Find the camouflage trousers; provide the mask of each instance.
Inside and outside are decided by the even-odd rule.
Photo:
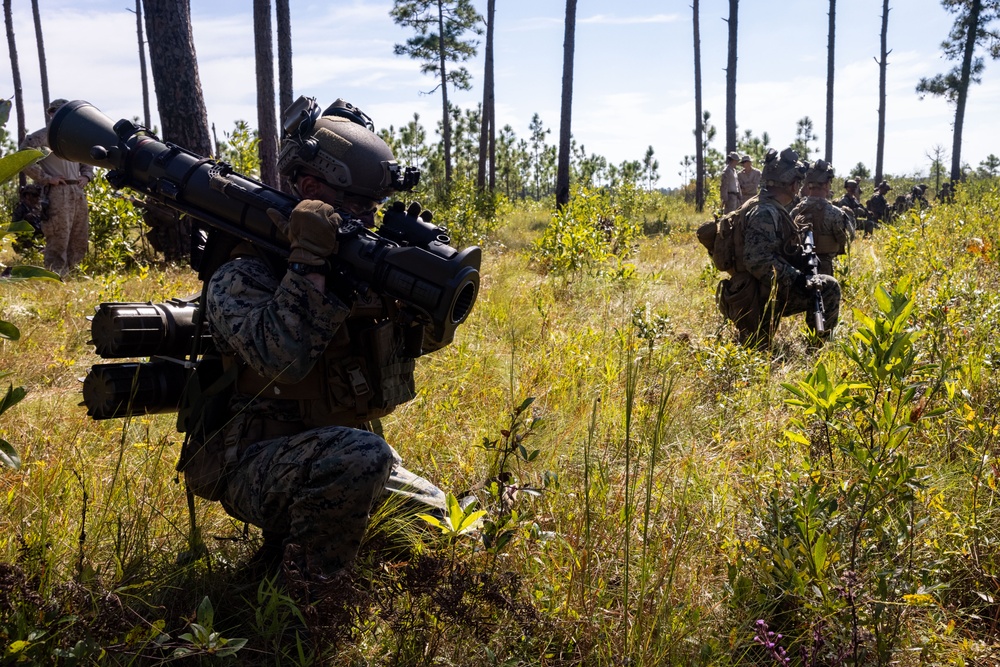
[[[311,574],[330,575],[352,562],[360,547],[374,503],[379,498],[397,460],[394,451],[382,438],[370,432],[346,427],[333,426],[310,430],[296,435],[265,440],[248,446],[228,472],[226,490],[220,501],[231,516],[259,527],[267,533],[284,536],[285,543],[300,546],[304,562],[298,564]]]
[[[771,341],[776,332],[781,318],[805,312],[805,324],[808,329],[816,331],[816,324],[814,314],[816,299],[815,291],[802,287],[778,288],[772,298],[770,287],[757,281],[760,307],[754,309],[735,319],[740,342],[745,345],[761,348],[770,347]],[[838,322],[842,289],[836,279],[829,275],[818,275],[821,282],[820,293],[823,303],[825,337],[832,331]]]
[[[77,184],[47,186],[48,208],[48,218],[40,224],[45,241],[43,253],[44,268],[64,276],[79,265],[87,252],[89,236],[89,220],[86,194],[82,186]]]

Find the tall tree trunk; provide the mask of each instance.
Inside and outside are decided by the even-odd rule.
[[[41,23],[38,4],[38,0],[32,0],[32,10],[39,62],[39,66],[43,104],[43,109],[47,109],[50,101],[47,71],[47,61],[46,61]]]
[[[144,124],[146,128],[151,129],[151,119],[147,71],[145,51],[145,42],[143,33],[142,0],[135,0],[135,7],[138,47],[140,67],[141,84],[143,104]]]
[[[494,105],[494,61],[493,44],[494,32],[495,0],[487,0],[485,60],[483,92],[482,117],[479,150],[479,163],[477,177],[477,186],[481,191],[487,186],[487,164],[489,164],[489,190],[492,191],[495,183],[495,170],[493,162],[493,154],[495,150]]]
[[[489,0],[486,4],[486,41],[485,64],[483,68],[483,100],[482,117],[479,127],[479,168],[476,174],[476,187],[482,190],[486,188],[486,166],[489,161],[491,128],[493,121],[492,115],[493,97],[493,18],[496,13],[496,0]]]
[[[270,0],[253,0],[254,18],[255,57],[257,85],[258,149],[260,161],[260,180],[265,184],[275,188],[279,186],[277,174],[277,129],[275,107],[274,66],[272,42],[271,5]]]
[[[211,155],[211,144],[206,110],[198,70],[191,24],[189,0],[144,0],[146,31],[148,38],[150,62],[163,138],[201,155]]]
[[[953,139],[951,174],[951,181],[958,181],[962,178],[961,161],[962,136],[964,121],[964,116],[971,77],[972,65],[982,6],[981,0],[972,0],[969,11],[968,28],[963,54],[959,86],[957,91]]]
[[[890,52],[887,48],[887,37],[889,6],[889,0],[883,0],[883,8],[881,28],[881,47],[879,65],[880,70],[879,79],[879,96],[878,125],[874,181],[876,185],[883,180],[883,163],[885,136],[886,104],[886,79],[887,59]]]
[[[571,114],[572,108],[573,67],[575,42],[575,27],[577,0],[567,0],[566,7],[562,85],[562,94],[557,172],[556,197],[557,208],[561,208],[569,203],[570,193],[570,173]]]
[[[495,87],[494,82],[491,78],[490,87],[489,124],[489,152],[488,159],[489,163],[488,182],[488,187],[490,192],[495,191],[496,185],[496,131],[495,108]]]
[[[17,116],[17,140],[18,146],[22,143],[27,133],[26,130],[22,88],[13,25],[11,5],[11,0],[3,0],[3,9],[11,66],[14,102]],[[22,171],[19,175],[19,184],[23,187],[26,182],[26,177]]]
[[[212,155],[212,148],[206,110],[198,71],[191,22],[189,0],[144,0],[144,15],[150,63],[163,139],[203,156]],[[146,218],[151,227],[149,238],[154,248],[162,253],[167,261],[179,261],[188,256],[191,249],[191,224],[188,218],[176,215],[171,218],[157,220],[152,216]]]
[[[726,152],[735,151],[737,146],[736,95],[737,65],[738,9],[738,0],[729,0],[728,39],[728,57],[726,73]]]
[[[694,133],[696,138],[696,167],[695,179],[696,211],[703,212],[705,200],[704,163],[702,103],[701,67],[700,44],[699,9],[699,0],[693,0],[693,24],[694,64],[695,107],[696,121]]]
[[[825,147],[825,161],[832,164],[834,115],[834,88],[835,66],[835,24],[836,0],[830,0],[829,7],[828,50],[827,85]]]
[[[438,0],[439,60],[439,72],[441,83],[443,116],[442,121],[442,135],[444,152],[445,172],[445,185],[446,189],[450,188],[452,177],[451,146],[451,128],[447,87],[444,17],[443,0]]]
[[[277,43],[278,49],[279,101],[279,108],[282,112],[293,103],[293,90],[292,49],[289,0],[276,0]]]

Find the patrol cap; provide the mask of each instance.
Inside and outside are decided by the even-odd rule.
[[[797,152],[790,148],[786,148],[779,153],[774,148],[767,150],[762,176],[765,184],[775,184],[788,185],[797,180],[802,180],[806,167],[799,161]]]
[[[858,183],[856,180],[852,179],[849,179],[845,180],[844,185],[845,189],[856,188],[858,187]]]
[[[752,162],[751,156],[747,155],[743,155],[740,161],[742,165],[742,163]]]
[[[738,153],[734,151],[727,154],[727,161],[740,161],[740,157]]]
[[[68,100],[61,98],[57,98],[59,99],[52,100],[47,107],[46,112],[50,114],[54,114],[60,108],[64,105],[67,104]]]
[[[834,176],[834,167],[821,158],[810,165],[809,165],[805,175],[805,181],[808,183],[826,183],[831,182]]]

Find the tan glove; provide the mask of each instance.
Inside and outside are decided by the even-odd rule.
[[[327,259],[336,253],[338,248],[337,233],[342,219],[333,207],[319,200],[302,200],[293,210],[288,221],[287,235],[289,239],[291,251],[288,263],[300,263],[315,266],[324,265]]]

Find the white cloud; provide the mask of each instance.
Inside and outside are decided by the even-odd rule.
[[[672,23],[679,20],[678,14],[658,14],[647,16],[628,16],[622,17],[611,15],[599,14],[577,20],[581,24],[616,25],[638,25]]]

